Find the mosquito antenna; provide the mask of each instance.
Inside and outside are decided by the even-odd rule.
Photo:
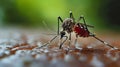
[[[95,36],[93,36],[93,37],[101,42],[106,45],[114,49],[116,48],[106,42],[102,40]]]

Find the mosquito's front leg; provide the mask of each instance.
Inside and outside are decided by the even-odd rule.
[[[44,47],[48,45],[55,39],[59,36],[59,26],[60,20],[62,24],[63,22],[63,21],[61,17],[59,15],[58,20],[58,26],[57,35],[50,40],[50,41],[46,43],[42,46],[40,48]]]
[[[58,35],[56,35],[56,36],[51,39],[51,40],[40,47],[39,48],[45,47],[45,46],[49,45],[52,41],[58,37]]]
[[[60,40],[62,41],[62,38],[65,37],[65,40],[64,41],[60,43],[59,49],[61,49],[63,44],[65,43],[68,38],[67,36],[63,36]]]
[[[59,35],[60,30],[59,32],[60,24],[59,26],[61,20],[61,23],[63,23],[63,21],[61,17],[59,15],[58,20],[58,30],[57,34]]]

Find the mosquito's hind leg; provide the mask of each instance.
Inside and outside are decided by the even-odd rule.
[[[93,36],[94,38],[106,45],[114,49],[115,49],[115,47],[104,41],[95,36]]]
[[[106,45],[114,49],[115,49],[115,47],[104,41],[100,39],[93,34],[91,32],[90,36],[93,37],[104,44],[105,45]]]

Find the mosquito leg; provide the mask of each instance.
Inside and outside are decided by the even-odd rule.
[[[87,25],[85,19],[83,15],[81,15],[79,19],[80,21],[82,18],[86,29],[88,30]]]
[[[63,22],[62,18],[59,16],[58,19],[58,28],[57,35],[48,42],[46,43],[42,46],[40,48],[47,46],[49,44],[55,39],[59,36],[59,23],[60,21]]]
[[[55,39],[59,36],[57,34],[55,37],[51,39],[51,40],[40,47],[40,48],[44,47],[48,45]]]
[[[73,17],[72,11],[68,12],[70,13],[70,18],[72,18],[75,23],[74,15]]]
[[[71,32],[69,35],[69,44],[68,45],[70,49],[71,41]]]
[[[79,24],[86,25],[86,27],[94,28],[95,27],[91,25],[87,25],[84,17],[82,16],[84,15],[81,15],[78,20],[78,23],[82,18],[84,23],[81,23]]]
[[[59,28],[60,24],[59,26],[61,20],[62,24],[63,22],[63,21],[61,17],[59,15],[58,20],[58,30],[57,34],[59,35]]]
[[[115,47],[102,40],[95,36],[91,36],[93,37],[104,44],[114,49],[115,49]]]
[[[66,53],[67,55],[70,49],[71,41],[71,32],[69,35],[69,40],[68,47]]]
[[[74,44],[75,45],[76,45],[78,37],[78,35],[76,33],[76,38]]]
[[[73,11],[68,12],[70,13],[70,18],[74,18],[72,12]]]
[[[63,44],[65,43],[68,38],[67,36],[62,36],[66,38],[65,39],[62,43],[60,43],[59,49],[61,49]]]

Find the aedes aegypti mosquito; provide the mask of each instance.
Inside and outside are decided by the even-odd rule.
[[[64,41],[60,43],[59,49],[61,49],[63,44],[64,44],[67,39],[69,40],[69,44],[70,46],[71,38],[71,33],[74,32],[75,32],[76,36],[75,43],[73,44],[76,44],[78,37],[93,37],[104,44],[114,49],[116,49],[111,45],[110,45],[106,42],[102,40],[95,36],[95,34],[91,33],[88,29],[88,27],[92,27],[92,28],[95,26],[87,25],[84,17],[82,16],[79,17],[78,21],[75,21],[74,17],[72,13],[72,11],[70,11],[70,17],[65,19],[66,20],[62,20],[62,19],[59,15],[58,20],[58,28],[57,35],[54,37],[47,43],[40,47],[43,47],[49,44],[55,39],[59,36],[60,36],[60,40],[64,38],[66,39]],[[60,21],[62,24],[62,31],[60,31]],[[81,20],[83,20],[83,23],[78,22]],[[65,34],[68,33],[68,36]]]

